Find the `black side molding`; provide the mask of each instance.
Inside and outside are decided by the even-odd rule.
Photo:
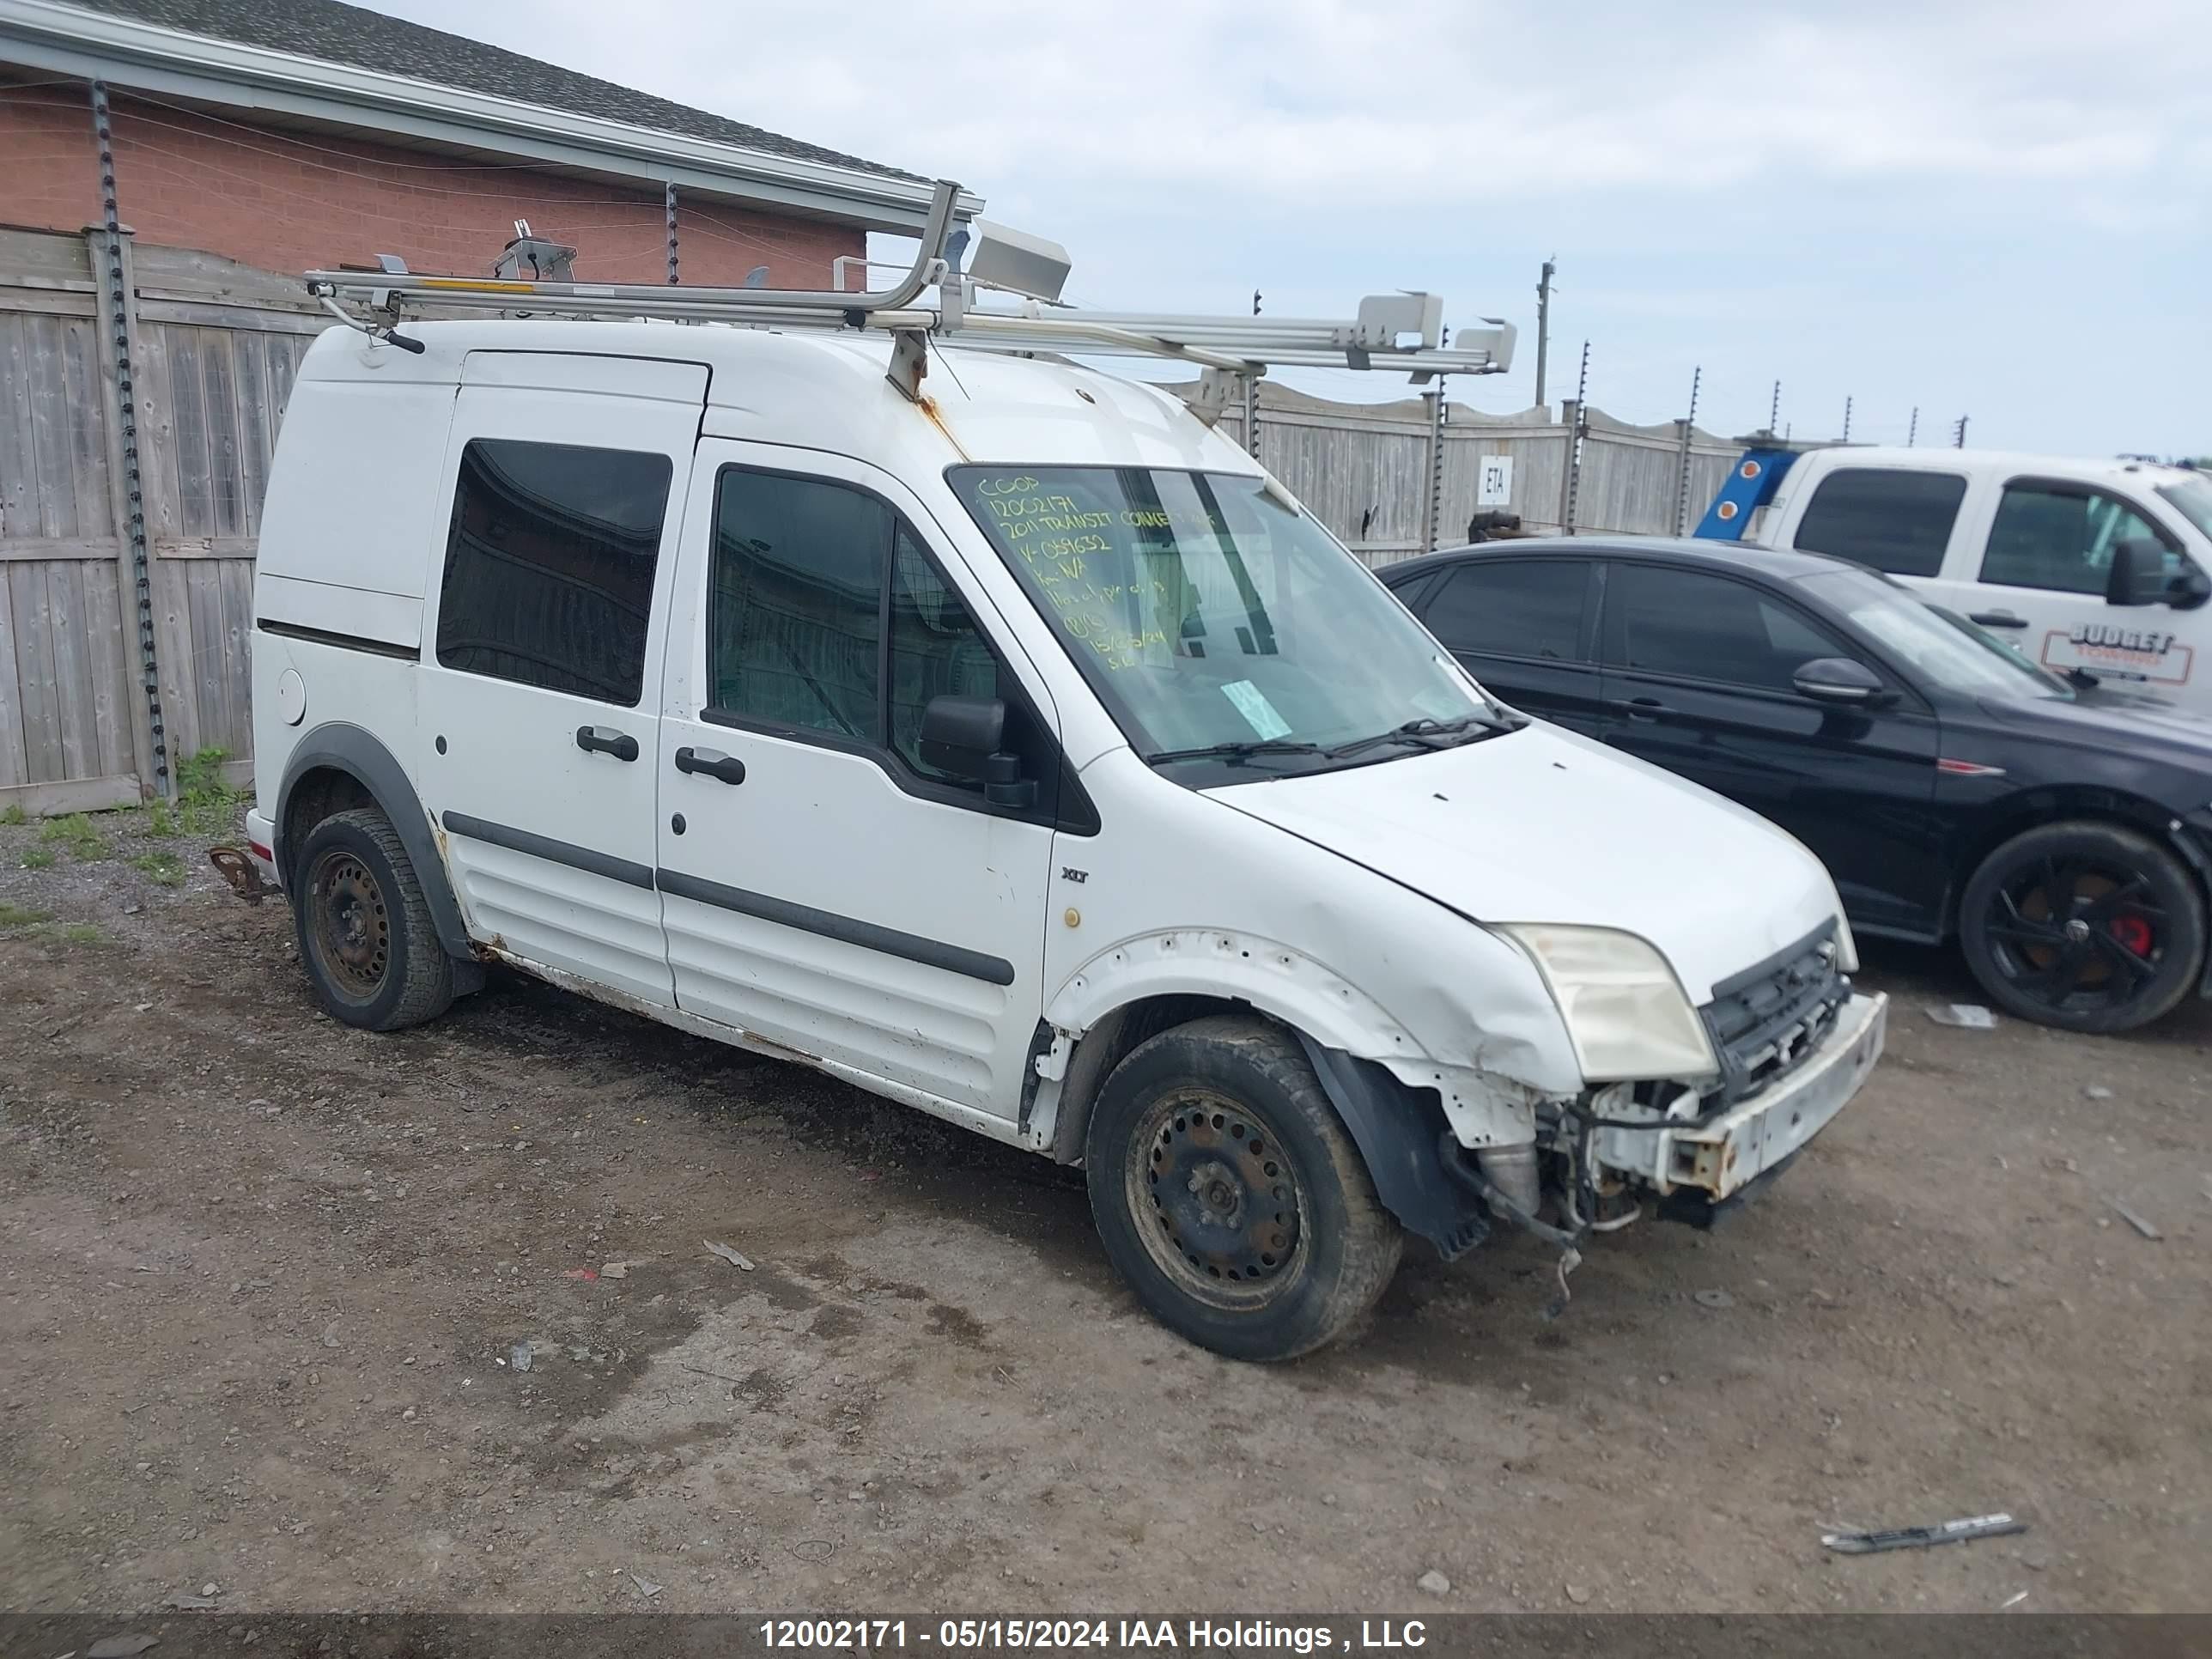
[[[478,842],[506,848],[647,890],[654,887],[653,872],[650,866],[525,830],[450,811],[442,813],[441,821],[449,832]]]
[[[655,872],[659,889],[667,893],[1000,986],[1011,985],[1016,977],[1013,965],[1006,959],[768,896],[737,889],[665,868]]]
[[[433,825],[404,768],[379,739],[356,725],[336,721],[307,731],[288,759],[277,799],[272,837],[276,864],[289,883],[292,851],[287,835],[295,790],[303,777],[324,769],[349,775],[362,786],[394,826],[418,877],[441,941],[447,954],[476,972],[476,959],[433,834]]]
[[[413,662],[420,662],[421,647],[276,620],[264,619],[256,623],[259,631],[276,635]]]

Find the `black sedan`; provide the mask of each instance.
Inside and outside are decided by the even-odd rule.
[[[1430,555],[1377,573],[1473,673],[1504,701],[1697,781],[1781,824],[1826,862],[1856,930],[1935,944],[1954,938],[1991,1000],[2020,1017],[2081,1031],[2124,1031],[2162,1016],[2191,992],[2212,995],[2206,959],[2208,885],[2212,884],[2212,726],[2147,698],[2062,681],[1879,574],[1828,558],[1693,540],[1584,538],[1504,542]]]

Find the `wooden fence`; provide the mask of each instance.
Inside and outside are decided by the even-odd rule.
[[[103,230],[72,236],[0,229],[0,805],[50,813],[123,805],[167,792],[180,763],[206,748],[222,750],[234,782],[251,774],[249,642],[253,556],[276,430],[301,356],[328,320],[289,279],[199,252],[121,243],[119,286]],[[1531,530],[1668,533],[1696,519],[1719,487],[1736,447],[1679,422],[1639,428],[1569,404],[1560,422],[1535,410],[1501,418],[1450,404],[1439,428],[1420,398],[1383,405],[1331,404],[1268,384],[1260,389],[1261,457],[1355,552],[1376,565],[1464,539],[1486,457],[1511,459],[1510,510]],[[120,309],[133,369],[131,409],[145,542],[142,590],[112,321]],[[1241,440],[1238,410],[1224,425]]]
[[[296,283],[201,252],[122,245],[145,556],[144,616],[135,550],[105,232],[75,237],[0,229],[0,805],[50,812],[125,804],[152,796],[183,761],[207,747],[224,750],[234,780],[251,770],[248,648],[255,537],[278,423],[300,357],[328,318],[307,306]],[[158,763],[142,622],[149,625],[163,767]]]
[[[1498,416],[1451,404],[1440,427],[1433,427],[1430,405],[1419,397],[1381,405],[1326,402],[1263,381],[1259,398],[1260,458],[1339,538],[1370,564],[1382,565],[1437,547],[1460,545],[1478,512],[1478,479],[1486,457],[1510,459],[1510,493],[1499,510],[1519,515],[1527,531],[1663,534],[1693,526],[1719,488],[1741,447],[1678,422],[1641,427],[1568,403],[1556,422],[1541,410]],[[1220,424],[1241,444],[1242,410],[1232,407]],[[1432,510],[1436,523],[1431,541],[1426,519]]]

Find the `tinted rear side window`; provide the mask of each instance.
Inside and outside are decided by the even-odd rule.
[[[1790,607],[1747,584],[1709,574],[1644,565],[1615,565],[1608,580],[1607,603],[1614,647],[1608,658],[1620,666],[1658,674],[1789,691],[1796,671],[1810,659],[1850,653]]]
[[[1937,576],[1966,483],[1961,476],[1915,471],[1864,468],[1835,471],[1819,484],[1796,532],[1795,545],[1801,550],[1832,555],[1895,574],[1926,577]]]
[[[672,473],[669,458],[616,450],[510,441],[475,440],[466,445],[459,470],[440,601],[436,658],[442,666],[632,707],[640,701],[656,558]]]
[[[1587,560],[1544,559],[1472,562],[1448,574],[1424,612],[1424,620],[1440,642],[1455,653],[1528,658],[1569,662],[1585,660],[1580,646],[1589,568]]]

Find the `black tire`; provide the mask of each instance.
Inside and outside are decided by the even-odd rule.
[[[299,954],[323,1007],[335,1018],[358,1028],[387,1032],[422,1023],[443,1013],[455,998],[453,964],[439,939],[417,878],[395,830],[380,811],[360,807],[325,818],[307,833],[297,855],[291,888]]]
[[[1403,1235],[1380,1200],[1363,1159],[1292,1036],[1258,1018],[1222,1017],[1198,1020],[1153,1036],[1125,1057],[1104,1083],[1087,1131],[1085,1165],[1094,1218],[1108,1255],[1152,1314],[1189,1340],[1231,1358],[1257,1361],[1288,1360],[1335,1340],[1370,1307],[1389,1282],[1400,1259]]]
[[[2199,981],[2206,942],[2205,896],[2191,872],[2173,853],[2142,832],[2104,822],[2071,821],[2039,826],[2001,845],[1973,872],[1962,896],[1959,933],[1966,963],[1992,1000],[2021,1018],[2079,1032],[2109,1034],[2136,1029],[2169,1012]]]

